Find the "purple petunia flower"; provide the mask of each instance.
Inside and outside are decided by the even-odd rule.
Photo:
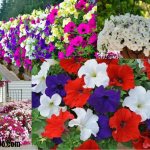
[[[60,74],[58,75],[52,75],[47,77],[46,79],[46,83],[47,87],[45,91],[45,94],[50,97],[54,94],[57,93],[61,96],[63,97],[66,96],[66,93],[64,89],[64,86],[70,78],[65,74]]]
[[[32,108],[35,108],[39,107],[40,103],[40,96],[43,94],[39,93],[32,92]]]
[[[96,137],[99,141],[100,140],[111,137],[112,135],[112,131],[110,127],[109,126],[109,118],[107,116],[101,115],[100,114],[98,122],[99,128],[99,132],[98,132]]]
[[[90,97],[88,101],[89,104],[99,113],[114,112],[115,112],[118,106],[119,106],[120,98],[120,91],[111,90],[107,90],[102,86],[101,86],[97,88]]]
[[[146,120],[146,124],[149,131],[150,129],[150,119]]]

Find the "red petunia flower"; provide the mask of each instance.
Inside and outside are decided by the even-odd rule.
[[[60,66],[66,71],[71,74],[73,74],[71,73],[77,74],[77,73],[83,62],[85,62],[85,59],[79,58],[71,58],[67,59],[61,59],[60,62]]]
[[[136,113],[130,111],[130,110],[126,108],[122,108],[120,109],[115,113],[113,117],[110,118],[109,123],[110,127],[113,129],[114,129],[112,133],[113,138],[118,142],[127,142],[131,140],[135,140],[135,139],[139,138],[140,134],[140,132],[138,128],[139,124],[141,120],[141,116],[136,114]]]
[[[65,104],[72,108],[75,107],[83,107],[86,103],[90,95],[91,89],[87,88],[83,88],[84,84],[85,86],[84,79],[82,78],[78,78],[74,80],[69,80],[67,84],[65,85],[66,97],[64,99]]]
[[[142,134],[139,138],[138,140],[131,142],[133,143],[133,147],[137,150],[146,149],[150,149],[150,131],[149,131],[142,133]]]
[[[107,70],[108,74],[108,75],[110,79],[110,81],[109,85],[111,86],[115,86],[122,87],[123,90],[128,90],[134,88],[135,84],[134,80],[134,76],[133,69],[127,65],[121,65],[123,66],[115,65],[111,64],[111,66],[110,64]]]
[[[149,79],[150,79],[150,64],[146,58],[144,61],[145,70]]]
[[[77,150],[91,150],[89,149],[94,150],[100,150],[100,149],[97,143],[93,140],[90,139],[88,140],[83,143],[77,148],[74,149]]]
[[[72,119],[75,117],[69,112],[67,111],[63,112],[61,110],[59,116],[53,115],[51,115],[53,116],[45,121],[47,121],[47,125],[45,126],[45,130],[42,134],[43,137],[46,137],[52,139],[52,138],[56,138],[61,137],[61,136],[65,129],[65,128],[64,124],[67,120]]]

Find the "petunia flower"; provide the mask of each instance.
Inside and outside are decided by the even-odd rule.
[[[130,111],[130,110],[126,108],[122,108],[118,110],[117,110],[114,115],[110,118],[109,122],[110,128],[114,129],[113,130],[112,135],[114,139],[118,142],[127,142],[131,140],[137,140],[135,139],[139,138],[140,134],[139,127],[138,129],[141,120],[141,116],[136,114],[136,113]]]
[[[110,86],[116,86],[120,87],[124,90],[128,90],[134,88],[135,84],[134,79],[134,75],[133,70],[130,66],[126,65],[121,65],[123,66],[117,65],[112,65],[114,64],[110,65],[109,66],[107,71],[108,73],[108,75],[110,79]]]
[[[40,93],[40,92],[44,93],[46,88],[46,82],[45,82],[49,68],[50,68],[50,66],[57,64],[57,61],[56,61],[52,59],[46,59],[46,62],[45,60],[41,66],[41,69],[37,75],[33,75],[32,78],[32,84],[34,85],[36,85],[32,88],[33,92]]]
[[[148,131],[143,133],[142,133],[140,137],[135,141],[132,142],[133,146],[136,150],[141,150],[145,149],[149,150],[150,148],[150,141],[149,134],[150,136],[150,131]]]
[[[32,108],[35,108],[39,107],[40,103],[40,96],[43,94],[39,93],[32,92]]]
[[[83,77],[84,75],[85,87],[91,88],[95,88],[96,85],[98,87],[102,85],[105,87],[108,86],[109,82],[109,78],[107,74],[107,64],[104,63],[98,64],[96,60],[94,59],[90,59],[92,60],[87,60],[84,65],[80,68],[78,72],[78,75],[81,79],[82,75]]]
[[[72,110],[76,113],[77,117],[77,118],[70,121],[69,124],[70,127],[77,126],[78,126],[81,132],[80,137],[80,138],[82,141],[86,141],[89,137],[90,139],[90,137],[92,133],[95,137],[96,136],[99,130],[99,127],[97,122],[98,120],[98,116],[94,115],[91,109],[87,109],[87,111],[82,108],[76,108]]]
[[[129,92],[129,96],[125,98],[123,102],[123,106],[125,107],[125,106],[130,108],[130,110],[131,110],[140,115],[141,115],[142,119],[142,121],[145,121],[146,119],[150,119],[150,110],[149,112],[150,106],[150,90],[146,91],[146,89],[144,87],[140,86],[136,86],[135,88],[130,90]]]
[[[40,97],[40,106],[38,108],[39,113],[40,111],[41,116],[48,117],[50,118],[54,113],[56,116],[59,115],[60,110],[63,109],[63,108],[59,106],[62,100],[62,99],[59,94],[55,93],[57,94],[52,95],[52,97],[50,98],[47,96],[45,94]]]
[[[94,107],[95,111],[99,113],[114,112],[115,112],[118,107],[119,107],[120,97],[120,91],[111,90],[107,90],[103,88],[105,87],[101,86],[97,88],[96,88],[92,95],[90,97],[88,101],[88,102],[90,105],[90,106]]]
[[[88,24],[84,23],[81,23],[78,27],[77,29],[78,33],[82,35],[83,34],[89,34],[91,30]]]
[[[107,116],[103,115],[99,115],[98,126],[99,124],[99,132],[97,134],[96,138],[99,140],[105,139],[111,137],[112,135],[112,131],[110,127],[109,126],[109,118]]]
[[[56,138],[57,138],[61,137],[63,133],[65,130],[65,125],[64,125],[67,120],[72,119],[75,117],[69,112],[68,111],[62,112],[61,110],[58,116],[54,115],[52,115],[52,117],[46,120],[47,123],[45,127],[45,131],[42,134],[43,137],[46,137],[51,139]]]
[[[66,26],[65,24],[64,31],[65,33],[74,32],[74,31],[76,27],[75,23],[73,22],[69,22]]]
[[[46,87],[45,94],[50,97],[54,94],[57,93],[61,96],[63,97],[66,96],[66,92],[65,91],[64,86],[70,78],[68,75],[64,74],[61,74],[57,75],[53,75],[47,76],[46,81],[47,89]]]
[[[61,59],[60,62],[60,66],[67,72],[71,74],[74,73],[72,74],[77,74],[79,69],[84,61],[86,60],[82,58],[69,58],[67,59]]]
[[[91,89],[89,89],[83,88],[84,82],[85,81],[81,78],[82,79],[78,78],[74,80],[69,80],[65,86],[66,96],[64,99],[65,104],[70,107],[72,108],[75,107],[83,107],[86,103],[88,99],[90,96]]]
[[[73,39],[72,39],[70,44],[73,46],[80,46],[81,45],[83,41],[83,37],[81,36],[77,36]]]
[[[100,150],[99,145],[96,143],[97,142],[91,139],[88,140],[82,143],[79,147],[75,148],[75,150]]]

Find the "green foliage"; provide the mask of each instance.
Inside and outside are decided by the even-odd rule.
[[[58,64],[51,66],[49,71],[48,74],[53,75],[57,75],[63,73],[64,73],[64,72],[60,65]]]
[[[80,135],[80,131],[75,128],[71,128],[68,133],[63,134],[62,138],[63,142],[62,144],[59,144],[57,149],[60,150],[72,150],[76,147],[77,147],[81,144]]]
[[[9,18],[18,16],[20,14],[27,14],[31,13],[34,9],[44,9],[48,4],[52,5],[57,4],[63,1],[61,0],[3,0],[2,7],[0,10],[0,20],[9,20]]]
[[[105,20],[108,19],[112,15],[116,15],[128,13],[139,15],[145,16],[146,17],[150,17],[150,0],[98,0],[98,27],[98,31],[101,31],[104,25]]]
[[[0,73],[0,82],[2,79],[2,75]]]
[[[108,138],[110,139],[101,140],[103,141],[98,142],[99,145],[102,150],[104,149],[104,150],[108,149],[106,150],[117,150],[117,142],[112,138]]]

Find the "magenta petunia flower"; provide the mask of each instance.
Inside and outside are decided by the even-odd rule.
[[[96,29],[96,16],[94,15],[91,16],[93,17],[89,20],[88,24],[91,29]]]
[[[54,23],[55,19],[56,15],[57,17],[58,11],[58,10],[54,8],[47,17],[47,19],[52,25]]]
[[[81,23],[78,27],[77,29],[79,34],[89,34],[91,30],[90,29],[89,25],[85,23]]]
[[[54,51],[55,47],[51,42],[49,45],[49,52],[50,52]]]
[[[90,36],[88,42],[89,40],[88,44],[91,44],[95,46],[97,42],[97,35],[98,34],[94,33]]]
[[[72,38],[71,45],[74,46],[80,46],[81,45],[83,41],[83,37],[81,36],[76,36],[73,40]]]
[[[72,55],[72,54],[74,51],[75,50],[73,46],[71,45],[69,45],[66,50],[66,55],[67,57],[71,55]]]
[[[65,57],[63,52],[58,52],[58,58],[60,59],[64,59]]]
[[[81,10],[86,8],[86,0],[81,0],[75,5],[76,9],[77,9]]]
[[[69,22],[64,28],[64,32],[66,33],[70,32],[74,32],[74,30],[76,27],[76,26],[74,22]]]

